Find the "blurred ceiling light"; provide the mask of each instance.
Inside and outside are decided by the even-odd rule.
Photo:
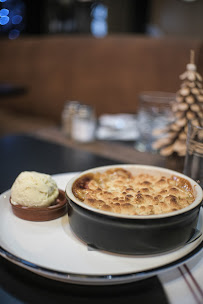
[[[12,24],[16,24],[14,25],[20,24],[23,18],[21,17],[23,16],[17,15],[16,15],[12,17]]]
[[[108,31],[108,27],[106,23],[101,20],[98,20],[94,19],[91,23],[91,31],[94,36],[100,38],[98,37],[103,37],[107,35]]]
[[[108,26],[107,22],[108,12],[108,8],[104,5],[100,3],[97,3],[92,6],[91,17],[92,17],[91,26],[91,33],[96,37],[103,37],[107,35],[108,33]]]
[[[1,9],[0,12],[0,25],[6,25],[9,21],[10,18],[8,17],[9,11],[8,9]]]
[[[9,14],[9,10],[4,8],[0,10],[0,15],[1,17],[6,16]]]
[[[105,5],[101,4],[97,4],[97,5],[93,7],[91,14],[94,17],[92,18],[99,19],[106,19],[108,16],[108,9]]]
[[[7,16],[0,16],[0,25],[6,25],[9,21],[9,17]]]

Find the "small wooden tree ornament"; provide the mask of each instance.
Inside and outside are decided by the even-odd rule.
[[[185,156],[186,152],[186,148],[187,126],[189,121],[192,120],[195,125],[203,127],[203,97],[202,78],[200,74],[196,71],[196,67],[194,59],[194,52],[195,51],[191,50],[190,55],[190,63],[186,65],[186,70],[181,76],[180,74],[180,79],[183,81],[180,88],[176,94],[175,102],[172,105],[172,111],[174,114],[174,121],[167,126],[164,130],[161,130],[161,132],[164,136],[155,141],[152,145],[154,149],[159,150],[160,154],[164,156],[168,156],[176,153],[180,156]]]

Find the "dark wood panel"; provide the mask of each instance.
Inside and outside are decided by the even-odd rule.
[[[121,36],[117,35],[101,39],[90,37],[74,37],[60,36],[21,38],[14,41],[0,40],[0,66],[3,73],[0,73],[0,82],[7,82],[23,86],[28,89],[26,95],[8,98],[1,106],[23,113],[52,118],[57,122],[60,122],[62,108],[66,100],[79,100],[94,106],[98,115],[102,113],[135,112],[137,108],[137,103],[139,92],[148,90],[177,91],[180,84],[179,75],[184,71],[189,59],[189,52],[191,48],[195,50],[198,63],[202,41],[189,39],[162,38],[158,39],[139,36]],[[199,73],[203,72],[203,66],[198,66]]]

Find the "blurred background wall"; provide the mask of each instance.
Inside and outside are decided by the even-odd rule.
[[[43,0],[39,1],[25,0],[1,0],[0,3],[0,36],[6,35],[11,39],[17,39],[21,34],[28,35],[59,34],[63,33],[68,34],[89,34],[98,37],[103,37],[110,34],[121,34],[125,33],[132,34],[143,34],[156,37],[167,36],[202,38],[203,34],[203,20],[202,16],[203,10],[203,0]]]
[[[60,123],[62,111],[66,100],[78,100],[94,106],[97,114],[125,112],[136,113],[139,93],[148,90],[160,90],[172,92],[176,92],[180,86],[179,75],[184,71],[189,59],[191,49],[195,50],[195,58],[199,73],[203,75],[203,0],[77,0],[0,0],[0,107],[0,134],[22,130],[30,130],[46,125]]]

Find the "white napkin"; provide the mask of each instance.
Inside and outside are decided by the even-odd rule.
[[[136,116],[133,114],[124,114],[120,113],[122,114],[105,114],[100,116],[98,120],[99,124],[98,129],[97,127],[96,135],[97,139],[104,140],[135,140],[138,138],[139,134],[137,126]]]
[[[176,268],[166,271],[159,275],[159,278],[168,297],[170,304],[182,304],[180,303],[189,304],[203,304],[203,249],[197,255],[192,257],[188,262]]]

